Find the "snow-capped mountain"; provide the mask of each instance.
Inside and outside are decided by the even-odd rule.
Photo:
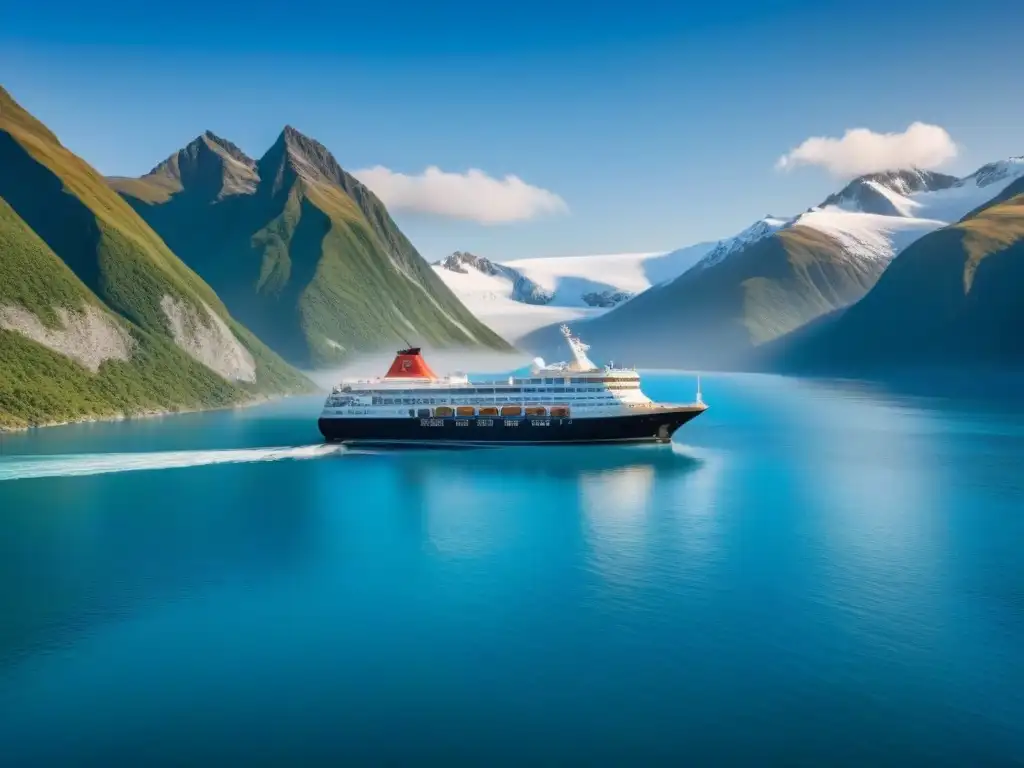
[[[823,209],[835,208],[852,212],[942,221],[948,223],[958,220],[990,199],[1014,180],[1024,175],[1024,157],[1016,157],[983,166],[973,173],[963,178],[916,170],[908,170],[865,175],[854,180],[838,193],[827,198],[819,207]]]
[[[889,171],[864,175],[853,180],[844,188],[803,213],[788,219],[768,215],[733,237],[720,240],[698,264],[699,269],[711,267],[748,246],[785,228],[800,225],[810,227],[836,240],[850,258],[862,258],[887,262],[908,245],[929,232],[955,222],[996,195],[1016,179],[1024,176],[1024,157],[1016,157],[985,165],[964,178],[916,169]]]
[[[467,275],[473,270],[487,276],[509,283],[508,298],[525,304],[540,305],[549,304],[554,298],[554,293],[545,290],[514,268],[493,262],[486,258],[467,252],[456,251],[444,259],[437,262],[433,265],[449,272]],[[505,293],[504,288],[499,288],[499,293]],[[439,273],[444,277],[444,272]]]
[[[834,195],[790,219],[766,216],[735,236],[715,243],[694,267],[603,314],[578,323],[580,333],[611,356],[647,365],[661,365],[667,362],[707,367],[742,367],[757,347],[798,329],[818,318],[857,303],[873,286],[897,254],[929,233],[955,222],[1001,194],[1015,180],[1024,177],[1024,158],[1014,158],[985,166],[963,178],[914,170],[872,174],[855,179]],[[542,328],[518,341],[522,348],[539,355],[549,354],[557,339],[557,328]]]
[[[787,224],[790,220],[769,215],[753,224],[734,236],[718,241],[710,251],[697,263],[697,267],[703,269],[713,266],[734,253],[748,245],[770,235]]]
[[[655,284],[677,276],[697,262],[714,243],[702,243],[667,253],[656,252],[522,259],[498,263],[481,256],[465,252],[456,252],[433,264],[434,270],[472,312],[504,337],[513,340],[541,326],[599,315],[621,304]]]

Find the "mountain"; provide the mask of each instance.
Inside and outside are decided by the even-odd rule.
[[[840,191],[794,218],[765,217],[735,236],[718,242],[698,264],[673,281],[655,287],[601,317],[582,320],[576,330],[607,356],[644,365],[684,365],[706,368],[746,367],[757,356],[754,349],[857,302],[872,287],[894,256],[918,239],[947,225],[1000,193],[1024,173],[1024,160],[1012,159],[984,166],[964,179],[914,170],[872,174],[855,179]],[[520,341],[525,350],[545,356],[555,353],[560,343],[556,328],[547,326]]]
[[[736,235],[719,241],[712,247],[704,257],[697,262],[696,266],[702,269],[708,268],[757,241],[769,236],[788,223],[786,219],[769,215],[753,223]]]
[[[955,222],[970,211],[983,204],[1024,173],[1024,157],[1017,157],[985,165],[962,179],[942,174],[917,170],[894,171],[867,175],[854,180],[842,190],[826,199],[818,208],[858,213],[936,221],[946,224]]]
[[[132,413],[226,405],[243,402],[257,396],[311,389],[312,384],[282,361],[230,315],[212,289],[191,271],[106,183],[95,170],[60,144],[59,139],[0,88],[0,403],[0,426],[15,426]]]
[[[442,347],[464,346],[508,350],[508,344],[470,313],[420,256],[373,193],[343,169],[323,145],[287,126],[273,146],[256,162],[231,143],[208,131],[139,179],[111,178],[109,183],[223,299],[230,310],[284,357],[301,366],[330,366],[356,352],[373,351],[407,341]]]
[[[513,267],[495,263],[484,257],[465,252],[456,251],[444,259],[434,263],[434,266],[446,271],[463,275],[469,275],[475,273],[504,280],[509,284],[509,298],[514,301],[534,305],[549,305],[555,298],[555,293],[542,288]],[[438,270],[438,274],[444,279],[444,272]]]
[[[910,216],[915,204],[908,198],[917,193],[935,191],[951,188],[959,181],[956,177],[933,172],[912,169],[868,174],[853,180],[841,191],[830,196],[821,204],[822,209],[833,206],[844,209],[889,216]]]
[[[1018,178],[996,196],[954,224],[922,237],[897,256],[869,293],[854,306],[767,347],[764,361],[771,368],[797,372],[861,375],[885,374],[911,368],[950,368],[979,366],[1024,370],[1024,303],[1019,299],[1024,291],[1024,178]]]
[[[597,316],[625,302],[655,284],[679,275],[699,260],[713,244],[704,243],[668,253],[639,253],[565,257],[547,257],[523,259],[498,263],[472,253],[456,252],[432,265],[435,271],[471,310],[491,327],[513,341],[543,326]]]
[[[674,280],[652,288],[605,315],[585,321],[573,328],[605,358],[652,367],[684,365],[705,368],[734,368],[753,347],[796,328],[809,320],[855,301],[865,293],[885,267],[884,260],[849,255],[837,241],[808,226],[792,225],[749,243],[718,263],[695,267]],[[561,353],[556,328],[544,328],[522,340],[522,348],[543,356]]]

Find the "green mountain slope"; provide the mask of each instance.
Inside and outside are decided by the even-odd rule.
[[[953,225],[924,236],[897,256],[867,296],[843,313],[776,343],[767,349],[764,365],[786,371],[875,375],[908,368],[980,366],[1011,369],[1024,369],[1024,216],[1024,179],[1019,179],[994,198]]]
[[[835,239],[811,227],[793,225],[750,243],[716,263],[695,267],[671,282],[655,286],[604,315],[574,325],[574,329],[606,359],[647,366],[690,366],[704,368],[730,368],[743,365],[757,346],[785,334],[818,317],[858,300],[872,286],[885,265],[882,261],[850,256]],[[553,328],[542,329],[520,342],[526,349],[545,356],[563,354]]]
[[[182,258],[218,292],[232,312],[282,355],[300,365],[324,366],[339,362],[352,352],[389,348],[403,340],[443,347],[465,346],[508,350],[508,345],[470,313],[434,273],[395,224],[378,198],[343,169],[322,145],[287,126],[273,147],[256,163],[229,142],[207,132],[140,179],[109,179],[110,183]]]
[[[307,389],[312,386],[232,318],[212,290],[178,258],[90,166],[61,145],[55,136],[0,88],[0,380],[0,424],[21,425],[138,411],[223,405],[262,395]]]

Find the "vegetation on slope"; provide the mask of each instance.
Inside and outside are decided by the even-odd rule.
[[[899,254],[866,297],[843,314],[776,343],[769,349],[765,364],[774,368],[793,371],[873,375],[902,368],[977,365],[1002,368],[1024,368],[1024,304],[1019,300],[1024,286],[1024,178],[957,223],[924,236]]]
[[[0,330],[0,423],[20,425],[136,411],[224,405],[260,395],[310,389],[312,385],[231,318],[213,291],[177,257],[92,168],[59,144],[55,136],[0,89],[0,306],[16,306],[32,312],[48,328],[61,329],[60,309],[77,311],[94,306],[136,341],[130,362],[106,361],[97,374],[11,330]],[[174,344],[161,301],[166,295],[185,303],[206,317],[204,306],[217,313],[256,361],[256,382],[231,384],[187,355]]]
[[[408,341],[443,346],[480,346],[503,350],[509,346],[471,314],[433,272],[393,222],[380,200],[342,169],[323,146],[287,127],[273,147],[255,164],[229,143],[208,133],[139,180],[111,179],[110,183],[221,296],[232,312],[279,352],[299,365],[325,366],[336,363],[352,352],[374,350]],[[188,167],[189,175],[175,170]]]
[[[131,332],[136,345],[131,361],[106,361],[96,375],[69,358],[44,347],[14,331],[0,329],[0,427],[15,427],[129,413],[226,405],[239,402],[246,394],[181,352],[175,345],[131,326],[104,308],[98,299],[2,199],[0,204],[0,306],[18,305],[32,312],[48,327],[58,329],[62,326],[56,308],[79,311],[89,305],[103,311],[109,318]]]

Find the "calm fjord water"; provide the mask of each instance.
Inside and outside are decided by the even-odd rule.
[[[911,399],[866,388],[747,376],[704,379],[710,411],[682,429],[671,447],[512,448],[476,451],[357,452],[318,446],[316,400],[297,400],[237,411],[61,428],[5,437],[0,462],[0,754],[5,765],[335,764],[351,762],[631,763],[665,760],[695,764],[1001,765],[1024,761],[1024,410],[1017,404]],[[650,395],[667,400],[691,396],[691,377],[645,376]]]

